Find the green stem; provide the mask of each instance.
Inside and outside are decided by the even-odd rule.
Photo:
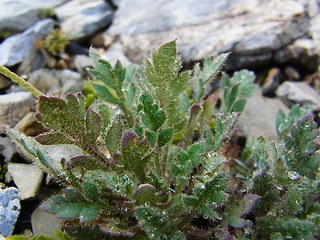
[[[130,128],[132,128],[134,124],[132,115],[129,109],[127,108],[125,98],[122,91],[121,90],[117,93],[120,99],[120,100],[123,104],[124,108],[122,109],[124,113],[126,119]]]
[[[126,120],[127,119],[129,127],[132,128],[134,124],[132,115],[130,111],[130,110],[127,109],[125,105],[125,108],[123,110]]]
[[[22,78],[5,67],[4,66],[0,66],[0,73],[1,73],[12,80],[13,81],[17,83],[26,90],[30,92],[32,94],[37,98],[38,98],[42,95],[45,95],[31,84],[27,82]]]

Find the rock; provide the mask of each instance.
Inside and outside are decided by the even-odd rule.
[[[42,92],[45,93],[52,92],[50,93],[55,93],[59,91],[60,83],[60,72],[53,70],[41,68],[29,74],[28,81],[30,84],[34,86]]]
[[[0,234],[4,236],[5,237],[9,237],[12,233],[14,229],[16,222],[20,212],[20,200],[19,193],[18,189],[17,189],[13,187],[9,187],[11,188],[4,189],[0,189],[0,220],[1,218],[0,225]]]
[[[59,95],[63,97],[69,92],[77,92],[82,91],[83,87],[83,80],[78,72],[72,71],[67,69],[63,70],[39,69],[29,74],[28,82],[44,93],[52,95]]]
[[[275,96],[275,92],[278,87],[282,81],[283,75],[280,69],[278,68],[273,68],[268,71],[268,75],[267,76],[263,82],[262,87],[262,92],[264,96],[273,97]]]
[[[71,92],[73,93],[82,91],[83,87],[83,80],[81,77],[80,73],[66,69],[64,70],[62,70],[60,74],[61,86],[61,93],[60,95],[64,97],[67,93]]]
[[[61,23],[61,27],[65,34],[72,39],[80,39],[84,37],[89,36],[95,33],[110,24],[112,19],[112,12],[109,6],[105,1],[101,0],[93,0],[89,1],[83,0],[73,0],[75,1],[70,1],[56,8],[55,11],[58,18]]]
[[[6,124],[12,127],[20,120],[29,112],[34,109],[35,101],[31,93],[23,91],[18,91],[20,92],[12,92],[7,94],[1,95],[0,96],[0,125],[4,125]]]
[[[76,55],[74,59],[74,64],[77,70],[77,72],[79,72],[81,76],[82,77],[84,78],[88,76],[87,70],[86,69],[91,66],[93,66],[93,61],[89,56],[85,55]]]
[[[48,130],[46,127],[45,127],[35,119],[34,114],[34,112],[30,112],[26,114],[14,127],[16,129],[20,132],[27,136],[36,136]]]
[[[47,1],[39,0],[35,0],[31,1],[25,0],[0,0],[0,31],[19,32],[24,30],[35,24],[37,22],[41,20],[40,17],[42,11],[42,13],[47,9],[52,8],[59,5],[66,0],[45,0]]]
[[[0,78],[0,90],[2,90],[8,88],[11,84],[12,82],[7,78],[3,75],[1,73]]]
[[[277,96],[280,97],[285,98],[296,103],[298,103],[302,105],[312,105],[312,110],[315,111],[319,111],[320,109],[320,96],[315,89],[311,87],[311,86],[304,82],[298,82],[284,81],[286,82],[282,83],[276,91]]]
[[[306,38],[302,38],[296,40],[291,44],[287,46],[281,50],[276,52],[274,59],[276,64],[282,64],[289,63],[294,66],[302,70],[310,73],[316,71],[318,66],[318,53],[317,48],[313,39]]]
[[[36,54],[35,53],[36,50],[35,41],[42,39],[53,29],[54,20],[50,19],[46,19],[39,22],[30,28],[24,31],[23,33],[15,35],[4,40],[0,45],[0,53],[1,51],[0,59],[0,65],[11,66],[15,65],[22,62],[27,58],[34,58]]]
[[[307,14],[311,17],[313,17],[317,15],[320,11],[320,2],[317,0],[300,0],[300,2],[304,4]]]
[[[291,81],[296,81],[300,80],[300,76],[301,77],[299,72],[294,68],[290,66],[287,66],[284,71],[285,74],[288,80],[289,79]]]
[[[311,26],[310,30],[312,38],[314,42],[314,45],[318,53],[320,52],[320,14],[318,14],[313,18],[311,20]]]
[[[4,162],[8,163],[8,162],[12,160],[15,154],[17,154],[17,150],[14,144],[15,143],[12,143],[9,137],[5,137],[1,135],[0,136],[0,156],[1,154],[4,158]]]
[[[51,162],[50,163],[53,167],[57,169],[61,169],[61,165],[60,162],[62,158],[66,159],[67,162],[71,157],[84,154],[83,153],[82,150],[78,147],[74,145],[66,145],[60,144],[62,145],[43,145],[41,146],[41,150],[46,153],[46,155],[50,157]]]
[[[126,66],[134,64],[125,56],[124,52],[124,48],[120,43],[116,43],[112,45],[111,45],[104,54],[101,55],[101,58],[108,60],[113,67],[115,65],[117,60],[119,60],[123,66]]]
[[[190,0],[182,2],[177,0],[154,1],[142,0],[124,0],[119,3],[112,25],[104,34],[106,45],[113,42],[120,42],[124,47],[124,51],[129,59],[136,63],[141,63],[144,57],[150,54],[149,50],[155,48],[167,41],[178,39],[178,47],[184,61],[189,62],[197,61],[209,56],[214,56],[222,52],[232,51],[234,57],[246,58],[253,64],[258,59],[260,64],[271,62],[274,52],[289,44],[298,38],[308,35],[310,27],[310,18],[304,15],[305,8],[300,2],[289,0],[282,1],[272,0],[234,0],[228,1],[218,0],[213,3],[211,0]],[[249,65],[245,62],[240,66],[233,66],[237,68]]]
[[[97,48],[103,48],[105,47],[103,33],[100,32],[94,36],[91,39],[90,37],[89,44],[91,46]]]
[[[21,198],[21,200],[32,199],[36,197],[40,188],[43,178],[43,173],[41,169],[40,169],[36,166],[30,164],[10,163],[8,165],[8,174],[10,174],[16,186],[18,187]]]
[[[56,237],[53,233],[54,230],[60,230],[61,228],[61,224],[62,220],[57,218],[54,214],[48,213],[39,207],[32,213],[31,218],[31,222],[32,226],[33,234],[36,235],[46,234],[55,238]]]
[[[258,89],[248,100],[244,110],[240,117],[237,125],[238,127],[238,135],[246,137],[257,137],[262,136],[268,140],[271,140],[277,137],[276,126],[275,128],[276,118],[279,109],[282,109],[288,115],[289,109],[278,99],[274,99],[263,97],[261,94],[261,89]]]

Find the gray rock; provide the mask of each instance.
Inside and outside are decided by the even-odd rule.
[[[290,66],[288,66],[284,69],[284,73],[286,76],[286,78],[290,80],[291,82],[291,80],[296,81],[300,80],[300,76],[301,77],[299,72],[294,68]]]
[[[0,234],[4,236],[5,237],[9,237],[12,233],[14,229],[16,222],[20,212],[20,200],[19,193],[18,189],[17,189],[13,187],[9,187],[11,188],[4,189],[0,189]]]
[[[67,69],[63,70],[39,69],[29,74],[28,82],[35,86],[38,89],[46,94],[57,95],[64,97],[66,93],[71,92],[77,92],[82,91],[83,87],[83,80],[81,77],[80,73],[73,71]]]
[[[72,93],[79,92],[83,90],[83,80],[81,77],[80,73],[73,71],[72,71],[68,69],[64,69],[66,70],[62,70],[60,75],[61,83],[61,96],[63,96],[64,97],[67,93],[72,92]]]
[[[53,25],[54,23],[52,19],[46,19],[39,22],[32,27],[20,34],[15,35],[4,40],[0,45],[0,53],[1,51],[0,60],[0,65],[11,66],[15,65],[22,62],[24,60],[29,57],[33,57],[35,54],[35,41],[42,39],[53,29]]]
[[[53,167],[57,169],[61,169],[61,165],[60,162],[62,158],[66,159],[67,162],[71,157],[79,155],[82,155],[82,151],[79,147],[72,145],[64,145],[60,144],[62,145],[43,145],[41,146],[41,150],[46,153],[46,157],[47,155],[50,159],[50,163],[52,166]]]
[[[297,0],[302,4],[303,4],[306,10],[307,14],[311,17],[313,17],[317,15],[320,11],[320,4],[319,0]]]
[[[0,125],[4,125],[6,124],[12,127],[20,120],[29,112],[33,110],[35,105],[35,100],[30,92],[20,91],[18,92],[12,92],[7,94],[1,95],[0,96]]]
[[[87,68],[93,65],[93,61],[89,56],[85,55],[76,55],[74,59],[74,64],[77,70],[81,75],[83,77],[87,76]]]
[[[239,119],[237,126],[238,126],[238,135],[246,137],[257,137],[262,136],[268,140],[271,140],[277,137],[276,126],[275,128],[276,118],[279,109],[282,109],[288,115],[289,109],[278,99],[274,99],[263,97],[261,93],[261,89],[258,89],[248,100],[244,110]]]
[[[273,68],[268,71],[268,75],[267,76],[264,80],[261,87],[262,88],[262,92],[264,96],[272,97],[275,96],[275,92],[276,90],[279,86],[282,80],[283,76],[283,75],[280,69],[278,68]]]
[[[2,90],[10,86],[12,82],[7,78],[5,76],[1,75],[0,76],[0,89],[2,89]]]
[[[49,93],[47,92],[53,93],[53,94],[58,92],[60,85],[60,72],[55,70],[46,69],[42,68],[35,71],[29,74],[28,81],[31,84],[44,93]]]
[[[111,27],[104,34],[106,44],[119,41],[124,47],[125,53],[132,62],[140,63],[144,57],[150,54],[149,50],[155,48],[167,41],[177,39],[178,47],[184,61],[189,62],[200,60],[209,56],[214,56],[222,52],[232,51],[233,56],[245,57],[254,64],[256,59],[260,60],[260,65],[272,60],[272,52],[284,47],[295,40],[308,34],[310,26],[310,19],[304,15],[304,4],[291,0],[282,1],[274,0],[234,0],[228,1],[218,0],[213,3],[211,0],[188,0],[183,2],[176,0],[150,1],[145,0],[124,0],[120,2]],[[241,66],[235,66],[235,68],[247,65],[243,62]]]
[[[320,109],[320,96],[315,89],[311,87],[311,86],[304,82],[296,82],[286,81],[280,85],[276,91],[277,96],[280,97],[285,98],[296,103],[298,103],[302,105],[312,105],[312,110],[315,111],[319,111]]]
[[[7,164],[17,152],[17,150],[15,146],[12,142],[9,137],[0,136],[0,156],[1,154],[4,158],[4,160]]]
[[[320,14],[318,14],[313,18],[311,20],[311,30],[310,28],[312,38],[314,42],[314,45],[318,53],[320,52]]]
[[[84,37],[89,36],[107,26],[111,23],[112,17],[112,12],[109,6],[105,1],[101,0],[94,0],[90,1],[82,0],[73,0],[75,1],[70,1],[55,9],[57,16],[61,23],[61,27],[64,32],[68,36],[73,39],[79,39]]]
[[[61,224],[62,220],[57,218],[56,216],[52,214],[45,211],[39,207],[32,213],[31,218],[31,222],[32,226],[33,234],[36,235],[46,234],[55,238],[56,237],[53,233],[54,230],[60,230],[61,228]]]
[[[19,133],[20,132],[27,136],[35,136],[39,135],[39,134],[47,131],[48,129],[45,127],[35,119],[34,114],[36,113],[32,112],[28,112],[14,127],[14,129],[17,129]]]
[[[125,56],[124,52],[124,48],[121,44],[117,42],[109,47],[105,53],[101,55],[102,58],[108,60],[113,67],[115,65],[117,60],[119,60],[123,66],[126,66],[134,64]]]
[[[275,54],[274,60],[276,64],[283,64],[289,62],[294,65],[299,67],[305,71],[311,72],[315,72],[316,71],[318,67],[318,62],[317,62],[319,51],[318,53],[317,48],[313,39],[307,38],[302,38],[295,40],[293,43],[278,51]]]
[[[16,186],[18,187],[21,198],[21,200],[30,199],[32,199],[36,197],[42,183],[43,178],[43,174],[42,170],[37,167],[37,166],[29,164],[9,163],[8,166],[8,170],[7,174],[9,174],[12,178]]]
[[[67,0],[45,0],[47,1],[39,0],[35,0],[31,1],[25,0],[0,0],[0,31],[6,30],[11,32],[19,32],[24,30],[31,26],[40,20],[40,11],[43,11],[48,8],[52,8],[61,4]]]

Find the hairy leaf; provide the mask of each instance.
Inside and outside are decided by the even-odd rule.
[[[286,162],[290,169],[298,173],[303,176],[307,176],[311,178],[315,178],[320,162],[320,158],[315,152],[320,149],[320,145],[312,141],[319,135],[319,131],[317,128],[317,124],[318,123],[314,122],[312,114],[308,114],[301,120],[299,120],[296,127],[295,126],[291,128],[291,136],[286,136],[284,139],[288,152],[285,156]]]
[[[287,119],[284,112],[280,109],[278,112],[276,122],[276,127],[278,135],[282,139],[284,135],[289,133],[290,132],[290,128],[299,120],[301,120],[304,116],[310,112],[311,112],[311,107],[309,106],[299,107],[298,105],[294,105],[291,109],[289,113]]]
[[[169,129],[165,129],[161,131],[160,131],[157,142],[158,142],[159,147],[162,147],[166,145],[171,139],[173,135],[173,129],[171,128],[167,128]]]
[[[242,112],[246,103],[246,99],[250,97],[254,93],[257,88],[257,86],[253,84],[254,76],[253,72],[247,70],[243,70],[238,72],[235,72],[232,78],[230,78],[225,74],[223,75],[222,80],[221,86],[223,93],[222,92],[223,98],[223,108],[225,113]]]
[[[150,94],[145,93],[141,95],[140,100],[142,104],[141,109],[143,112],[142,117],[142,121],[146,127],[147,127],[152,131],[156,132],[164,123],[166,119],[166,117],[164,111],[160,109],[158,105],[154,103],[153,99]]]
[[[153,53],[152,62],[146,59],[145,68],[145,74],[148,80],[153,86],[156,94],[156,98],[165,106],[166,116],[168,120],[168,125],[170,126],[177,121],[177,117],[179,113],[179,105],[176,100],[179,95],[186,89],[190,78],[189,72],[185,72],[179,73],[181,66],[181,60],[177,57],[176,48],[176,42],[172,41],[165,44],[160,47],[158,51]]]
[[[79,93],[77,94],[68,94],[65,102],[63,99],[52,97],[40,96],[38,104],[38,113],[34,116],[42,123],[53,130],[58,134],[63,135],[68,139],[69,143],[71,142],[90,154],[96,159],[102,163],[108,165],[108,159],[97,150],[97,139],[100,134],[101,121],[99,115],[98,115],[90,109],[86,110],[83,96]],[[46,136],[47,139],[53,140],[53,136]],[[39,136],[40,142],[45,137]],[[57,139],[57,140],[61,141],[61,136]]]
[[[78,218],[82,222],[91,222],[99,217],[100,206],[96,205],[85,200],[81,193],[74,189],[64,189],[64,195],[58,195],[51,198],[42,204],[41,207],[45,210],[51,213],[56,214],[59,218],[66,219],[73,219]]]

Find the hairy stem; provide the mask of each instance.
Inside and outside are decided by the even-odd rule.
[[[0,73],[1,73],[12,80],[13,81],[17,83],[26,90],[30,92],[32,94],[37,98],[41,97],[39,96],[41,95],[45,95],[31,84],[27,82],[22,78],[5,67],[4,66],[0,66]]]
[[[121,102],[123,103],[124,107],[122,110],[123,110],[124,114],[130,128],[132,128],[134,124],[132,115],[130,111],[127,107],[126,105],[125,98],[122,91],[120,90],[121,91],[117,93],[119,97]]]

